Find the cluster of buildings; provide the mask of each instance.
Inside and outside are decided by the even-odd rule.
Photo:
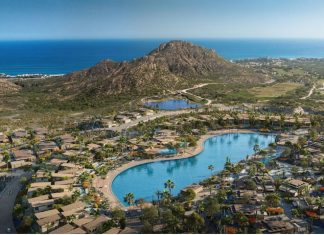
[[[145,153],[151,157],[162,155],[171,155],[182,152],[188,147],[183,140],[183,131],[197,138],[209,127],[208,123],[217,123],[218,126],[248,128],[252,126],[262,130],[266,125],[270,129],[295,127],[299,130],[282,133],[277,142],[278,146],[287,147],[287,142],[291,145],[299,144],[301,137],[309,136],[309,129],[312,123],[308,116],[286,116],[254,114],[239,112],[205,112],[200,113],[185,115],[168,118],[158,125],[153,134],[148,137],[139,136],[127,138],[124,144],[120,136],[113,137],[97,136],[89,141],[83,141],[73,135],[62,130],[53,136],[44,128],[35,128],[31,130],[19,129],[5,133],[0,133],[0,168],[5,169],[9,168],[13,170],[22,169],[33,171],[33,177],[27,189],[25,203],[28,207],[27,211],[34,219],[33,230],[42,233],[101,233],[105,223],[112,220],[103,213],[98,216],[91,213],[94,204],[82,201],[80,195],[88,195],[91,185],[85,188],[79,177],[84,173],[96,178],[99,168],[108,166],[112,169],[119,166],[128,161],[130,156],[136,156],[131,160],[139,158]],[[217,189],[230,189],[236,193],[229,200],[230,209],[226,213],[233,215],[239,211],[252,221],[254,225],[264,233],[296,233],[309,232],[309,226],[306,220],[286,214],[288,204],[291,209],[296,208],[306,216],[313,215],[320,221],[324,220],[323,208],[318,205],[316,197],[323,197],[322,171],[324,136],[318,136],[315,140],[307,139],[300,148],[304,150],[297,154],[292,154],[288,157],[277,158],[285,164],[268,171],[259,172],[253,176],[249,175],[250,164],[245,163],[242,171],[238,174],[225,177],[215,185]],[[107,118],[106,125],[117,126],[154,114],[152,110],[144,109],[137,112],[122,112],[115,116],[114,122]],[[289,202],[276,208],[262,208],[267,196],[276,192],[289,198]],[[197,195],[196,200],[202,200],[209,195],[208,190],[200,185],[189,186]],[[113,151],[109,158],[97,159],[98,153]],[[224,227],[224,231],[235,228]],[[256,187],[251,188],[251,180]],[[278,178],[282,184],[277,185]],[[307,166],[302,165],[307,160]],[[293,172],[292,166],[297,167]],[[203,126],[196,123],[205,123]],[[169,151],[173,149],[178,151]]]
[[[133,120],[139,119],[145,116],[150,116],[154,115],[154,111],[149,109],[141,108],[143,109],[139,109],[138,112],[119,112],[118,115],[115,116],[115,120],[120,123],[129,123]]]
[[[83,187],[80,183],[79,176],[86,171],[83,167],[77,164],[68,162],[68,160],[60,158],[53,158],[47,162],[34,174],[32,182],[28,187],[27,194],[27,202],[35,220],[33,227],[34,231],[42,233],[64,234],[71,233],[80,233],[80,234],[101,232],[102,224],[110,220],[110,218],[104,215],[96,216],[91,215],[90,211],[93,205],[81,201],[79,195],[84,195],[88,193],[88,189]]]

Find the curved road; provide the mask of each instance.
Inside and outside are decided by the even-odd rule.
[[[14,226],[12,214],[15,202],[15,200],[21,188],[20,178],[25,177],[30,177],[30,174],[25,173],[21,172],[20,174],[14,173],[13,172],[14,177],[7,183],[5,188],[0,192],[0,234],[11,233],[17,233]]]

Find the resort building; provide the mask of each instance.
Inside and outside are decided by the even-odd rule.
[[[64,206],[61,208],[62,214],[65,218],[69,216],[74,215],[78,218],[83,212],[84,209],[86,205],[82,202],[80,201],[78,201],[76,202],[66,206]]]
[[[50,232],[49,234],[66,234],[75,229],[75,227],[70,224],[66,224]]]
[[[131,119],[129,117],[122,115],[117,115],[115,118],[115,120],[121,123],[126,123],[124,124],[131,122]]]
[[[83,227],[87,233],[95,233],[99,232],[98,230],[100,229],[101,225],[111,219],[105,216],[101,215],[90,222],[83,225]]]
[[[22,160],[31,162],[36,160],[36,157],[31,154],[33,153],[29,150],[25,150],[25,149],[23,150],[14,150],[12,151],[12,155],[15,160],[20,160],[20,161]]]
[[[58,215],[60,214],[51,214],[47,216],[36,220],[36,223],[38,227],[38,232],[43,233],[47,233],[55,229],[59,226],[59,224],[61,217]],[[39,212],[42,213],[46,213],[47,211],[43,212]]]

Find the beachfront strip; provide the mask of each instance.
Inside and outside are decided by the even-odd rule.
[[[5,181],[0,186],[0,190],[5,190],[12,180],[15,172],[24,171],[32,173],[31,177],[26,176],[19,178],[23,189],[16,195],[9,195],[16,202],[12,211],[17,232],[50,233],[111,233],[168,232],[216,232],[228,233],[251,232],[276,233],[307,233],[311,231],[321,231],[324,221],[323,195],[324,191],[323,165],[324,137],[317,119],[306,115],[276,115],[254,112],[249,113],[212,110],[203,108],[196,111],[191,110],[171,115],[160,115],[155,111],[142,109],[137,112],[121,113],[110,119],[106,118],[83,120],[65,128],[39,127],[24,129],[10,130],[0,133],[1,152],[0,157],[1,178]],[[195,155],[201,151],[203,142],[207,137],[215,134],[241,131],[251,131],[277,134],[276,141],[266,149],[260,149],[255,144],[254,154],[235,164],[227,161],[222,171],[216,174],[212,172],[212,165],[205,170],[211,172],[211,176],[199,184],[189,185],[177,196],[171,197],[172,182],[166,182],[166,191],[162,192],[157,201],[147,202],[131,194],[124,198],[130,207],[124,207],[115,197],[109,184],[116,175],[126,168],[140,163],[158,160],[190,157]],[[284,150],[281,155],[274,159],[270,157],[276,146],[282,146]],[[176,150],[168,155],[162,154],[166,150]],[[178,215],[177,224],[173,224],[174,215]],[[119,130],[127,124],[127,130]],[[156,117],[151,119],[140,119],[144,117]]]

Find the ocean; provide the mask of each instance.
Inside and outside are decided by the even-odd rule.
[[[161,43],[169,40],[165,39],[135,40],[127,39],[115,40],[75,40],[19,41],[0,41],[0,73],[4,73],[8,75],[31,74],[63,74],[89,67],[97,63],[102,60],[109,59],[116,61],[122,61],[134,59],[142,56],[154,49]],[[215,49],[218,54],[227,59],[231,60],[257,58],[261,57],[280,58],[297,58],[301,57],[310,58],[324,58],[324,40],[290,40],[276,39],[272,40],[242,39],[187,39],[189,41],[207,48]]]

